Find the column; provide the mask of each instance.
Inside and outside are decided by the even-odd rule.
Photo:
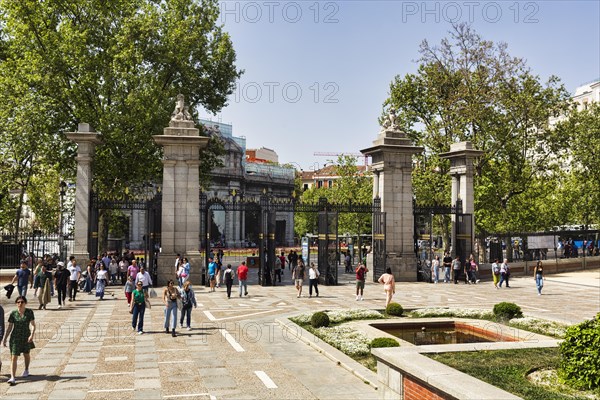
[[[90,197],[92,178],[92,169],[93,157],[96,145],[102,143],[99,138],[100,134],[95,132],[87,123],[79,123],[77,132],[71,132],[66,134],[67,138],[77,144],[77,170],[75,204],[74,241],[73,255],[81,262],[85,260],[89,260],[89,246],[90,206]]]

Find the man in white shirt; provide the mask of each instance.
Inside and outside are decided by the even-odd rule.
[[[144,267],[142,267],[136,276],[135,280],[135,284],[136,286],[138,282],[141,282],[145,293],[147,295],[150,285],[152,285],[152,280],[150,274],[146,271]]]
[[[76,299],[77,290],[78,282],[81,276],[81,268],[76,264],[76,260],[74,256],[70,256],[68,265],[67,266],[67,270],[69,271],[70,275],[69,297],[69,301],[75,301]]]

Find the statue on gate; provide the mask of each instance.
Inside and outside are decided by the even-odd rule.
[[[189,109],[187,105],[185,105],[184,96],[183,94],[178,94],[176,103],[175,108],[171,116],[171,121],[188,121],[192,120],[191,114],[189,113]]]

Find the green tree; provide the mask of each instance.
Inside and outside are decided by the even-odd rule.
[[[566,159],[570,161],[567,175],[558,188],[564,195],[558,212],[562,214],[564,220],[574,224],[590,225],[600,223],[600,187],[595,183],[600,182],[600,169],[598,165],[600,158],[600,103],[593,102],[586,108],[579,111],[574,107],[556,127],[556,134],[565,139],[565,146],[568,150]]]
[[[2,134],[9,132],[14,135],[2,149],[3,165],[9,165],[24,181],[22,187],[27,191],[28,175],[17,171],[17,166],[32,168],[35,175],[35,163],[44,159],[34,157],[23,163],[4,149],[18,146],[15,141],[29,138],[52,149],[51,155],[63,178],[73,178],[75,169],[74,146],[63,137],[62,132],[74,130],[78,122],[88,122],[101,133],[104,144],[96,149],[94,184],[98,191],[123,191],[125,187],[159,180],[161,175],[160,148],[153,143],[152,135],[160,134],[168,122],[177,93],[183,93],[194,117],[199,106],[213,113],[223,108],[241,73],[235,66],[236,56],[229,36],[218,23],[219,3],[215,0],[171,0],[167,2],[148,0],[120,0],[100,2],[95,0],[49,1],[26,0],[20,1],[0,0],[0,93],[11,101],[0,101],[0,111],[9,123],[2,127]],[[37,118],[45,120],[38,123],[21,124],[17,119]],[[203,165],[201,172],[205,181],[211,165]],[[214,161],[215,157],[205,157],[204,161]],[[17,88],[11,99],[11,88]]]
[[[447,202],[449,186],[433,176],[445,176],[449,170],[448,162],[437,157],[440,153],[448,151],[451,143],[469,140],[485,154],[475,162],[475,218],[478,229],[485,231],[516,231],[529,228],[535,229],[545,227],[547,222],[543,217],[529,213],[529,204],[545,201],[536,190],[542,181],[548,184],[556,176],[551,172],[559,167],[554,158],[560,149],[560,139],[548,126],[549,117],[558,115],[566,110],[568,103],[568,93],[556,77],[550,77],[546,84],[542,84],[539,77],[532,74],[524,60],[510,56],[504,43],[497,44],[483,39],[465,23],[453,27],[449,37],[442,40],[439,46],[431,46],[426,40],[421,43],[418,73],[395,77],[390,88],[390,96],[384,104],[398,109],[398,124],[416,144],[425,147],[425,155],[419,159],[424,165],[414,171],[416,201],[424,202],[423,196],[429,196],[435,202]]]

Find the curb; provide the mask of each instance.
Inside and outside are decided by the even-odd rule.
[[[298,325],[286,319],[277,318],[275,321],[281,328],[297,339],[303,342],[336,363],[338,365],[351,373],[376,390],[379,389],[377,382],[378,381],[376,373],[361,365],[334,347],[328,344],[321,339],[315,336]],[[299,334],[297,329],[290,329],[290,325],[300,329]],[[356,363],[360,367],[356,368]]]

